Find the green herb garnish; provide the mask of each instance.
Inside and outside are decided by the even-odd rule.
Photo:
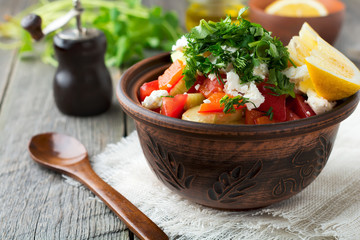
[[[205,75],[214,74],[221,80],[218,76],[221,76],[221,70],[232,64],[235,71],[240,78],[241,84],[251,82],[261,82],[265,81],[259,76],[253,74],[253,69],[263,63],[267,65],[270,71],[270,77],[269,82],[275,86],[270,89],[277,95],[288,94],[294,97],[294,84],[289,82],[289,80],[281,71],[287,68],[289,60],[289,53],[278,38],[273,38],[270,32],[266,31],[261,25],[242,19],[241,14],[248,9],[246,7],[239,12],[239,16],[234,23],[229,16],[219,22],[216,22],[201,20],[200,25],[192,29],[189,33],[185,35],[188,41],[188,45],[184,50],[184,54],[187,62],[184,71],[184,78],[186,82],[186,87],[191,88],[194,84],[196,80],[196,73],[199,71]]]
[[[250,99],[239,96],[238,96],[231,98],[227,95],[225,95],[220,101],[220,106],[225,108],[224,109],[223,112],[226,113],[231,113],[235,112],[237,107],[243,106],[250,101],[248,100]]]
[[[268,83],[275,85],[273,86],[275,87],[265,86],[270,89],[274,92],[274,94],[280,96],[278,95],[288,94],[293,97],[295,98],[295,95],[294,90],[295,84],[290,82],[288,78],[282,73],[281,72],[274,69],[271,69],[269,72],[269,79]]]
[[[269,117],[270,120],[273,120],[273,114],[274,116],[273,111],[273,107],[270,107],[268,111],[267,111],[265,115]]]

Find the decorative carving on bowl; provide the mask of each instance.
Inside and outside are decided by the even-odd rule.
[[[242,196],[246,195],[247,191],[257,185],[256,181],[254,181],[256,177],[261,171],[263,167],[263,164],[261,160],[258,160],[252,167],[249,171],[243,173],[243,167],[239,166],[234,169],[228,173],[226,172],[222,173],[219,177],[219,181],[213,184],[213,188],[208,190],[208,195],[209,199],[223,203],[230,203],[238,201]]]
[[[154,141],[152,137],[148,133],[147,135],[150,141],[147,144],[148,150],[152,155],[156,166],[152,166],[156,169],[155,173],[157,174],[158,178],[165,182],[169,184],[173,187],[178,190],[188,189],[190,188],[195,177],[194,175],[186,176],[186,170],[183,164],[178,162],[174,157],[172,153],[167,151]]]
[[[318,146],[311,151],[312,158],[307,158],[302,155],[305,154],[305,149],[303,148],[298,151],[292,159],[292,166],[298,169],[298,173],[296,177],[292,178],[280,178],[279,183],[274,187],[273,192],[273,196],[280,196],[287,192],[298,192],[307,186],[310,182],[318,176],[325,165],[331,151],[332,147],[332,143],[324,135],[320,135],[319,140]]]

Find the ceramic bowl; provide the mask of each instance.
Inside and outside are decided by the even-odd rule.
[[[319,17],[309,17],[303,18],[278,16],[265,13],[264,9],[271,3],[276,0],[249,0],[248,4],[250,8],[250,20],[260,24],[269,31],[273,32],[273,36],[279,37],[286,46],[292,37],[298,35],[300,29],[304,22],[308,22],[321,37],[331,44],[335,42],[340,31],[344,19],[345,11],[345,4],[338,0],[317,0],[322,2],[327,9],[329,13],[327,16]]]
[[[329,157],[336,137],[340,122],[349,116],[354,110],[359,101],[360,93],[356,94],[342,102],[333,110],[324,114],[305,119],[290,122],[262,125],[220,125],[192,122],[168,117],[149,110],[142,107],[138,99],[139,88],[143,83],[157,79],[170,64],[170,54],[163,54],[141,61],[126,71],[117,85],[117,97],[124,111],[135,120],[136,127],[143,151],[149,165],[158,178],[171,190],[187,199],[200,204],[217,209],[236,210],[253,209],[267,206],[289,198],[302,190],[317,178],[324,167]]]

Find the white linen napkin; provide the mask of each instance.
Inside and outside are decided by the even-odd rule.
[[[136,131],[118,143],[109,145],[105,151],[92,159],[92,164],[96,172],[106,181],[133,203],[165,231],[171,239],[187,240],[270,239],[340,239],[352,240],[360,239],[360,106],[349,118],[342,123],[331,155],[326,166],[317,179],[304,190],[290,199],[274,205],[258,210],[239,212],[231,212],[215,210],[195,204],[173,193],[160,182],[149,168],[141,149]]]

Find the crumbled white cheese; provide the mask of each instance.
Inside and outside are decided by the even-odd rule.
[[[172,46],[172,50],[173,52],[178,51],[182,51],[184,47],[186,47],[188,44],[188,42],[185,36],[182,36],[181,38],[177,40],[176,44]]]
[[[206,99],[202,101],[204,102],[202,103],[210,103],[212,102],[208,99]]]
[[[196,84],[198,85],[195,85],[195,89],[198,91],[200,87],[200,84]]]
[[[170,88],[173,86],[171,84],[167,84],[167,87]]]
[[[219,58],[220,57],[216,57],[212,54],[208,56],[209,61],[213,64],[217,64],[216,63]]]
[[[310,76],[306,65],[301,65],[303,66],[297,67],[292,66],[282,71],[282,73],[290,79],[290,82],[297,84],[309,78],[310,78]]]
[[[307,92],[308,99],[306,101],[312,109],[316,114],[320,114],[331,110],[336,104],[336,102],[331,102],[327,100],[322,97],[318,96],[318,94],[314,91],[310,89]]]
[[[224,86],[224,90],[226,94],[234,96],[240,95],[238,94],[241,93],[241,89],[240,80],[239,76],[233,71],[229,71],[231,72],[228,72],[226,78],[227,78],[227,82]]]
[[[269,70],[267,64],[263,63],[262,62],[259,66],[255,66],[253,70],[253,74],[254,76],[258,76],[262,78],[263,79],[265,79],[268,74],[269,74]]]
[[[162,101],[162,97],[165,96],[169,96],[169,93],[165,90],[155,90],[149,95],[151,96],[147,96],[142,103],[142,106],[149,109],[155,109],[161,107]]]
[[[258,89],[254,82],[250,82],[252,83],[245,84],[249,86],[248,90],[247,90],[243,96],[243,97],[248,98],[251,103],[247,103],[246,105],[248,109],[249,110],[253,110],[251,109],[258,108],[265,100],[265,98]]]
[[[217,80],[217,78],[216,74],[210,73],[212,74],[208,74],[208,78],[212,81]]]
[[[295,90],[299,90],[304,93],[306,93],[309,89],[313,89],[312,83],[310,77],[310,75],[308,69],[306,65],[303,65],[299,67],[293,67],[293,66],[286,69],[282,72],[290,79],[290,82],[295,83]]]
[[[238,51],[240,49],[233,47],[231,47],[224,45],[220,47],[225,51],[232,53],[234,53]]]
[[[240,95],[246,98],[248,98],[251,103],[247,103],[246,105],[249,111],[260,106],[265,100],[264,96],[261,93],[258,89],[254,82],[244,84],[240,84],[240,79],[238,75],[233,71],[227,73],[227,81],[224,87],[224,89],[225,93],[232,96],[236,96]]]

